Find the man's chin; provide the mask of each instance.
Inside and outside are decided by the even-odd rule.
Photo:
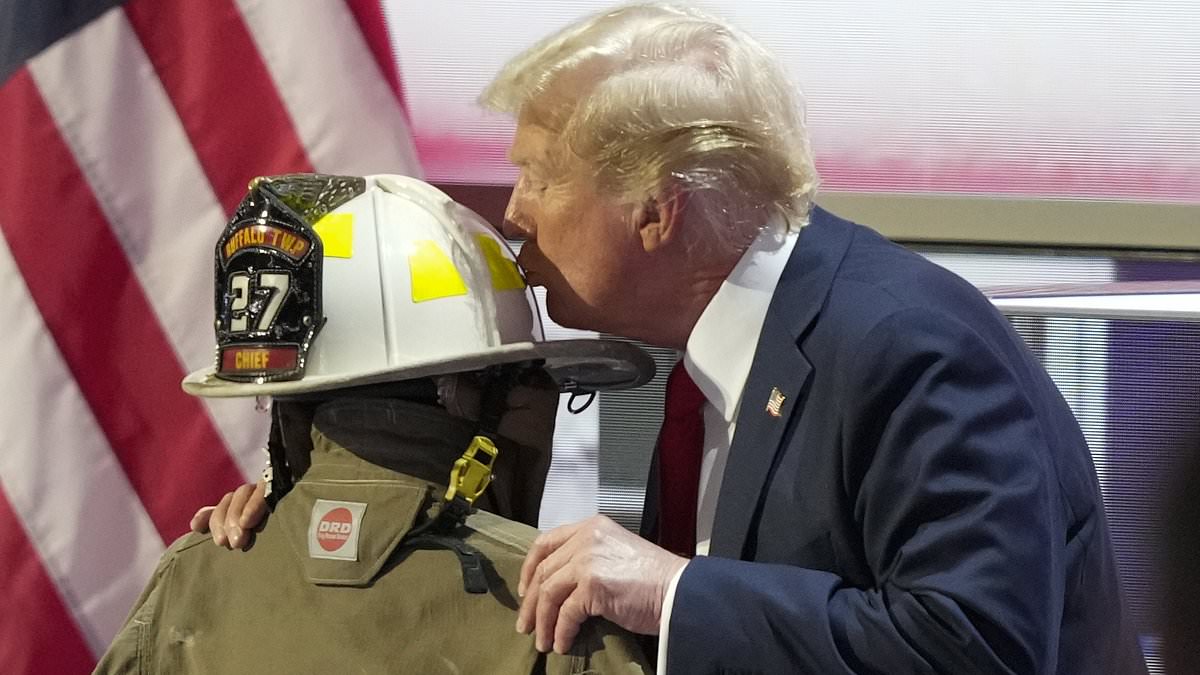
[[[568,329],[595,331],[599,330],[598,323],[594,318],[590,318],[578,308],[567,302],[562,302],[558,295],[547,290],[546,301],[546,308],[548,316],[555,324]]]

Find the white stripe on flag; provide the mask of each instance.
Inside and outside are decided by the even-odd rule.
[[[180,362],[188,371],[212,363],[215,339],[212,327],[213,248],[225,221],[224,213],[187,137],[177,115],[124,12],[117,7],[31,60],[29,66],[37,86],[124,250]],[[257,450],[266,440],[268,416],[256,414],[249,400],[203,400],[233,458],[248,478],[256,476],[264,462]]]
[[[318,172],[349,174],[397,173],[420,177],[420,168],[408,125],[401,108],[345,3],[326,0],[236,0],[312,163]]]
[[[100,655],[118,630],[163,552],[163,543],[91,413],[46,328],[4,239],[0,236],[0,316],[4,317],[6,347],[0,350],[0,370],[11,383],[0,418],[0,481],[32,542],[94,654]]]

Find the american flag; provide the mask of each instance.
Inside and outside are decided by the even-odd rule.
[[[0,3],[0,366],[5,391],[0,404],[0,673],[68,673],[89,671],[117,631],[166,545],[185,532],[191,513],[259,471],[266,421],[250,401],[198,401],[178,387],[184,373],[213,359],[211,254],[218,234],[254,175],[310,171],[351,174],[419,172],[380,0],[39,0]]]
[[[777,388],[773,388],[768,399],[766,410],[769,414],[775,417],[780,417],[782,407],[787,397]]]

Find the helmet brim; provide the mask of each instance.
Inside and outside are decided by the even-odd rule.
[[[452,357],[411,362],[388,369],[347,375],[307,376],[299,380],[257,383],[235,382],[216,377],[213,367],[192,372],[182,382],[183,390],[191,395],[214,398],[294,395],[479,370],[496,365],[536,361],[550,374],[564,392],[613,390],[633,388],[644,384],[655,375],[654,361],[644,350],[630,343],[603,339],[573,339],[508,344],[477,353],[457,354]]]

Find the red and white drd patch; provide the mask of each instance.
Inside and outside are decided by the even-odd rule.
[[[313,506],[308,533],[308,549],[310,557],[315,558],[354,561],[358,559],[358,543],[362,520],[367,504],[356,502],[348,502],[318,499]]]

